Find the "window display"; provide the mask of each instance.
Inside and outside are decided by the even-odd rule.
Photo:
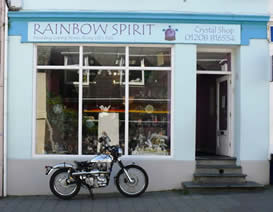
[[[129,110],[129,154],[147,154],[168,155],[170,151],[170,126],[171,96],[171,72],[167,71],[145,71],[145,78],[144,82],[145,86],[134,86],[130,85],[129,90],[130,99]],[[130,77],[131,70],[129,74]]]
[[[65,70],[37,70],[37,92],[36,115],[36,138],[37,142],[36,149],[36,154],[78,154],[78,101],[74,101],[78,99],[78,89],[72,85],[65,84],[64,77]],[[77,73],[77,70],[70,70],[68,71]]]
[[[125,86],[119,82],[120,76],[125,74],[125,71],[105,70],[90,70],[91,77],[90,78],[92,82],[87,86],[83,86],[83,96],[82,101],[83,107],[82,111],[83,115],[82,128],[82,138],[83,142],[82,151],[83,154],[95,154],[100,151],[100,145],[98,142],[98,138],[105,132],[111,140],[110,145],[119,145],[124,148],[125,122],[125,107],[124,103],[125,91]]]
[[[171,141],[171,47],[108,46],[48,46],[42,45],[37,47],[36,98],[36,154],[74,154],[93,155],[101,151],[100,137],[107,135],[110,145],[121,145],[126,155],[171,155]]]

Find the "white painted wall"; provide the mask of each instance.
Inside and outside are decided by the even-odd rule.
[[[244,170],[250,177],[262,183],[267,182],[268,173],[259,175],[253,174],[253,167],[257,170],[268,170],[267,162],[269,141],[269,81],[270,75],[268,45],[267,40],[251,40],[250,45],[237,47],[235,55],[236,68],[235,85],[235,139],[237,154],[242,162]],[[34,69],[33,64],[33,44],[21,43],[21,38],[16,36],[9,36],[9,51],[8,112],[8,156],[9,160],[8,181],[8,194],[48,194],[48,178],[44,177],[36,177],[35,187],[26,189],[25,186],[29,183],[29,179],[34,176],[42,176],[44,172],[43,168],[45,164],[52,164],[57,162],[57,160],[37,158],[32,158],[32,109],[33,73]],[[175,46],[174,53],[175,58],[174,87],[174,158],[155,160],[150,160],[137,159],[137,163],[141,164],[148,172],[152,180],[151,186],[148,190],[154,190],[179,188],[181,181],[191,180],[195,165],[195,138],[196,84],[196,45],[179,44]],[[168,171],[162,175],[159,182],[157,170],[162,168]],[[24,167],[24,172],[18,182],[16,172]],[[134,159],[126,158],[127,162]],[[111,185],[110,190],[115,188]],[[35,173],[32,172],[34,166]],[[163,184],[161,179],[165,180]]]
[[[33,91],[33,74],[34,70],[33,63],[33,44],[26,44],[21,43],[20,37],[14,36],[9,36],[9,67],[8,71],[9,75],[8,88],[8,109],[9,113],[8,118],[8,157],[14,159],[28,159],[32,158],[32,133],[34,129],[32,129],[32,119],[33,115],[32,111]],[[174,51],[175,58],[174,73],[174,127],[173,146],[174,154],[174,158],[180,160],[195,160],[195,135],[196,81],[196,46],[180,44],[175,46]]]
[[[33,76],[33,44],[21,44],[21,37],[13,36],[9,38],[8,61],[8,158],[31,158],[32,144],[32,96],[33,84],[32,80]]]
[[[49,160],[45,159],[35,160],[16,160],[10,159],[8,162],[8,195],[51,195],[49,187],[49,182],[50,176],[46,176],[44,169],[45,165],[53,165],[64,161],[62,160]],[[195,161],[181,161],[165,159],[156,160],[150,159],[148,160],[122,160],[126,165],[134,162],[145,169],[149,177],[149,185],[147,191],[153,191],[177,189],[181,189],[181,182],[192,180],[193,174],[195,167]],[[117,163],[113,168],[113,172],[112,172],[109,186],[105,188],[95,189],[94,193],[111,192],[119,192],[114,184],[114,177],[119,170]],[[73,160],[65,160],[69,163],[73,163]],[[81,189],[81,191],[87,193],[87,189]],[[20,173],[19,179],[18,181],[18,173]]]
[[[186,45],[180,44],[175,46],[175,60],[174,95],[174,136],[174,154],[176,159],[185,160],[195,160],[195,139],[196,117],[196,45]]]
[[[168,1],[164,0],[140,0],[136,1],[120,0],[110,1],[112,0],[79,0],[75,1],[61,0],[23,0],[23,10],[54,10],[52,11],[59,10],[64,11],[68,10],[89,11],[135,11],[142,12],[146,11],[159,12],[180,12],[193,13],[234,14],[250,14],[255,15],[268,14],[268,0],[241,0],[237,1],[217,0],[172,0]]]
[[[271,82],[270,85],[270,126],[269,124],[270,130],[270,136],[269,153],[268,157],[269,159],[271,158],[271,154],[273,154],[273,82]],[[267,24],[271,26],[273,25],[273,0],[269,0],[269,12],[271,17],[270,18],[270,22]],[[273,55],[273,43],[269,43],[270,53],[271,58]],[[272,72],[272,58],[270,63],[271,65],[271,74]],[[269,38],[270,40],[270,31],[268,31]],[[272,77],[271,75],[271,79],[272,81]]]
[[[270,118],[270,139],[269,150],[269,154],[268,158],[270,159],[271,158],[271,154],[273,154],[273,82],[270,82],[270,116],[269,114]]]
[[[241,160],[264,160],[268,157],[269,137],[269,97],[270,63],[268,51],[268,44],[266,40],[251,40],[250,45],[238,47],[235,57],[237,63],[236,67],[235,86],[235,139],[237,154]],[[31,152],[32,148],[32,95],[33,87],[32,83],[33,65],[33,44],[20,44],[20,37],[11,36],[9,39],[9,88],[8,107],[9,111],[8,118],[8,157],[15,159],[30,159],[32,156]],[[195,146],[195,127],[196,87],[196,45],[189,45],[181,44],[175,46],[174,100],[174,155],[176,160],[194,160]]]
[[[237,59],[239,60],[237,64],[236,71],[235,94],[235,115],[236,113],[235,122],[235,142],[239,145],[239,149],[237,145],[237,153],[240,160],[267,160],[269,143],[269,92],[270,70],[270,61],[267,40],[251,40],[249,46],[241,46],[237,51]]]
[[[272,17],[273,15],[273,0],[269,0],[268,2],[269,6],[269,12]]]

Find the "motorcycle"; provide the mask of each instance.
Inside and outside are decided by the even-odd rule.
[[[119,164],[120,169],[114,178],[116,187],[120,193],[128,197],[135,197],[144,193],[148,186],[148,176],[145,170],[139,166],[133,164],[125,166],[124,165],[121,159],[122,154],[122,150],[118,145],[112,146],[109,145],[109,136],[102,136],[98,141],[103,144],[102,153],[87,161],[74,161],[75,164],[63,163],[57,164],[54,166],[45,166],[46,171],[46,175],[52,174],[49,181],[50,190],[56,197],[63,199],[70,199],[77,195],[81,188],[84,187],[88,189],[92,199],[94,198],[93,193],[93,188],[100,188],[108,186],[109,184],[112,168],[115,163]]]

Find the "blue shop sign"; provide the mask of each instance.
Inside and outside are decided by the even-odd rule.
[[[108,22],[28,22],[28,42],[90,42],[133,43],[162,43],[166,44],[179,43],[210,44],[230,44],[235,45],[241,43],[241,26],[238,24],[186,24],[156,23]]]

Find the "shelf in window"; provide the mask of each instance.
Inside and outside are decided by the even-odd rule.
[[[87,109],[83,111],[86,113],[99,113],[103,112],[110,113],[124,113],[125,111],[126,110],[115,109],[111,109],[107,111],[103,111],[99,109],[95,109],[87,110]],[[144,110],[129,110],[129,113],[137,113],[152,114],[169,114],[169,111],[157,111],[147,112]]]
[[[83,98],[83,101],[124,101],[124,98]]]
[[[99,120],[88,119],[88,121],[97,122],[99,122]]]
[[[103,101],[107,100],[108,101],[117,101],[121,100],[124,101],[124,98],[83,98],[83,101]],[[138,98],[140,99],[136,98],[129,98],[129,101],[145,101],[160,102],[166,101],[167,102],[172,100],[169,99],[152,99]]]
[[[140,124],[145,123],[146,124],[147,123],[156,124],[160,124],[165,123],[163,124],[168,123],[170,122],[168,121],[129,121],[129,123],[136,123]]]
[[[168,121],[140,121],[136,120],[138,121],[129,121],[129,123],[144,124],[162,124],[171,123]],[[95,122],[99,122],[99,120],[95,119],[97,120],[91,120],[87,119],[90,121]],[[125,122],[125,120],[118,120],[121,122]]]
[[[172,100],[168,99],[137,99],[133,98],[135,99],[129,99],[129,101],[147,101],[160,102],[167,101],[167,102]]]

